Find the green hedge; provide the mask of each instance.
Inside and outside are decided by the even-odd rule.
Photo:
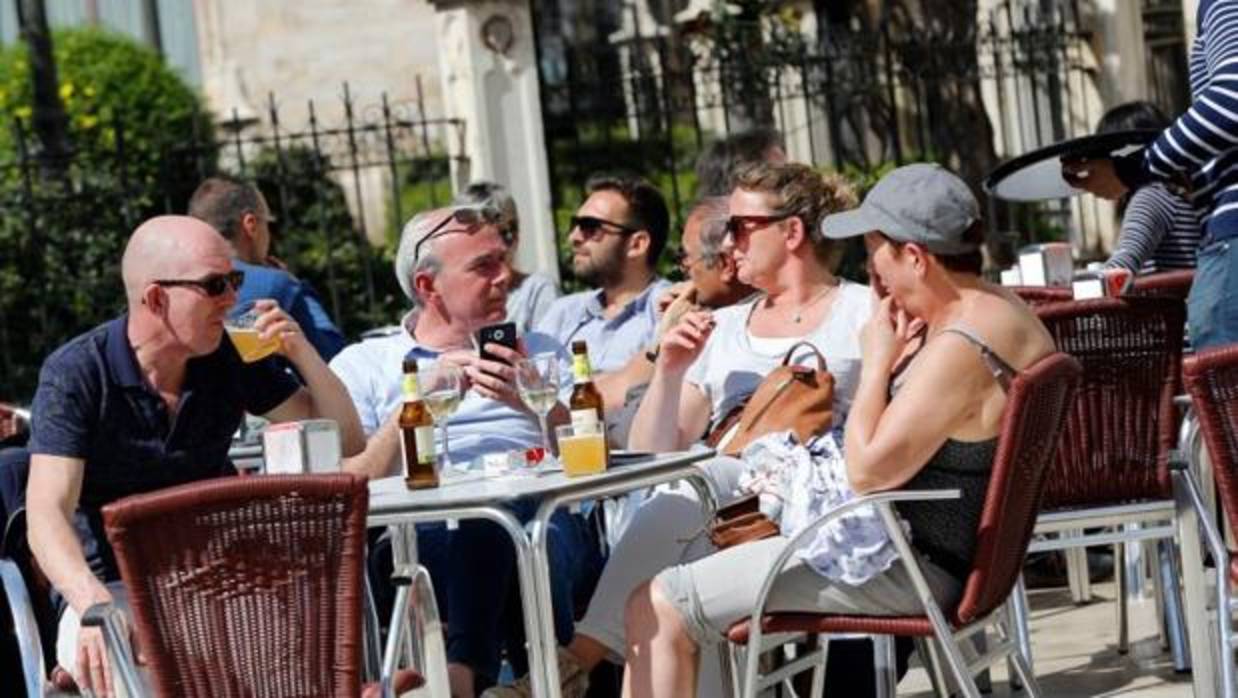
[[[20,43],[0,50],[0,206],[0,342],[0,394],[9,399],[30,399],[44,355],[67,339],[119,312],[125,306],[118,265],[126,238],[139,221],[164,210],[182,210],[201,173],[215,169],[215,147],[189,148],[188,142],[212,143],[212,123],[198,95],[152,51],[126,38],[95,29],[71,29],[53,33],[60,92],[68,118],[67,131],[72,165],[65,169],[43,168],[31,158],[40,151],[28,126],[32,115],[30,74],[26,46]]]

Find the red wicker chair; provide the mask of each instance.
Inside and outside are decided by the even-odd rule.
[[[145,654],[153,691],[160,696],[338,696],[378,695],[377,685],[361,686],[363,573],[368,492],[364,479],[342,474],[331,475],[224,478],[121,499],[103,508],[105,527],[129,596],[137,639]],[[112,626],[104,629],[122,678],[141,694],[127,648]],[[96,606],[86,612],[83,623],[108,625],[111,609]],[[400,692],[422,683],[412,672],[401,672],[393,687]]]
[[[1238,556],[1225,545],[1225,538],[1203,497],[1194,473],[1181,462],[1173,472],[1184,569],[1204,571],[1198,533],[1203,530],[1205,543],[1215,562],[1215,609],[1223,609],[1213,621],[1208,620],[1208,612],[1202,576],[1185,579],[1196,695],[1217,695],[1232,696],[1236,694],[1233,654],[1235,643],[1231,617],[1236,608],[1230,584],[1238,581]],[[1231,528],[1238,531],[1238,345],[1202,351],[1184,361],[1183,381],[1190,397],[1211,462],[1213,476],[1222,510]],[[1208,622],[1216,623],[1216,634],[1209,633]],[[1219,672],[1221,691],[1214,682]]]
[[[815,634],[830,633],[936,637],[962,693],[970,698],[981,695],[958,642],[995,626],[1001,641],[984,658],[991,663],[1009,657],[1031,695],[1037,694],[1034,676],[1017,653],[1003,608],[1021,570],[1052,453],[1042,445],[1058,441],[1066,412],[1081,371],[1078,362],[1059,352],[1046,357],[1019,374],[1012,382],[977,537],[976,555],[960,599],[953,608],[939,608],[924,582],[917,558],[898,525],[891,505],[903,500],[957,498],[958,491],[894,491],[857,498],[827,514],[793,538],[767,575],[761,596],[750,617],[733,625],[727,639],[733,644],[761,648],[762,634],[783,632]],[[912,617],[843,616],[805,613],[765,613],[765,603],[774,579],[794,552],[823,523],[866,502],[877,505],[888,531],[911,575],[926,614]],[[741,695],[748,698],[756,696],[758,652],[747,652]],[[739,652],[730,653],[732,672],[739,667]],[[885,676],[886,687],[893,687],[893,676]]]
[[[1159,296],[1175,298],[1185,300],[1192,286],[1194,275],[1194,270],[1186,269],[1142,275],[1136,275],[1129,294],[1141,296]]]
[[[1115,545],[1115,572],[1118,584],[1119,652],[1125,652],[1127,644],[1124,542],[1174,539],[1173,507],[1168,458],[1177,438],[1177,418],[1173,400],[1179,381],[1185,314],[1184,303],[1174,298],[1126,297],[1057,303],[1036,309],[1060,349],[1077,359],[1084,369],[1051,470],[1035,532],[1045,535],[1032,542],[1030,551],[1067,550],[1072,589],[1078,602],[1089,599],[1084,545]],[[1185,669],[1186,653],[1179,621],[1181,617],[1176,570],[1176,557],[1169,546],[1159,546],[1158,581],[1174,591],[1163,594],[1172,620],[1169,636],[1177,667]],[[1021,647],[1030,658],[1026,608],[1021,602],[1016,606]],[[1100,533],[1084,534],[1085,529],[1101,529]],[[1127,527],[1128,522],[1142,524],[1142,528]]]
[[[1053,303],[1072,300],[1073,296],[1072,289],[1063,287],[1026,286],[1013,286],[1007,287],[1030,306],[1037,307]]]

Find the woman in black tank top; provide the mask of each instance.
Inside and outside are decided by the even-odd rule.
[[[961,500],[899,505],[899,513],[911,527],[911,544],[921,556],[921,568],[931,592],[944,607],[956,601],[974,554],[975,538],[1006,397],[1005,388],[1015,371],[1054,351],[1051,337],[1035,316],[1020,300],[980,278],[982,233],[977,202],[963,182],[937,165],[919,164],[898,168],[879,181],[858,209],[826,217],[821,227],[826,238],[864,236],[877,308],[861,333],[861,378],[845,429],[844,455],[848,482],[857,494],[900,489],[959,488]],[[733,547],[692,563],[668,569],[633,594],[627,608],[628,675],[625,696],[680,696],[694,693],[700,648],[717,642],[732,622],[748,615],[758,602],[769,564],[786,548],[774,538]],[[833,581],[801,564],[783,566],[769,587],[767,610],[898,616],[923,611],[904,567],[899,563],[855,586]]]

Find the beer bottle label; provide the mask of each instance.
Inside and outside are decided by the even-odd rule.
[[[591,428],[600,432],[597,408],[590,407],[588,408],[575,409],[571,411],[571,421],[574,431],[585,431]]]
[[[435,461],[435,451],[434,430],[433,426],[419,426],[414,429],[414,436],[417,454],[417,460],[418,464],[433,464]]]
[[[591,380],[591,369],[588,358],[586,354],[573,354],[573,376],[576,383],[586,382]]]
[[[416,373],[408,373],[403,375],[403,394],[406,400],[416,400],[419,396],[419,389],[417,377]]]

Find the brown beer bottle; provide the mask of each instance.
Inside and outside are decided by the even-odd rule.
[[[410,489],[434,488],[440,484],[436,466],[433,420],[421,396],[418,384],[416,360],[406,359],[403,363],[403,384],[404,402],[399,418],[399,425],[401,432],[401,447],[406,486]]]
[[[572,342],[574,387],[569,403],[572,424],[574,428],[579,429],[588,424],[598,424],[599,433],[605,435],[604,424],[604,410],[602,397],[592,380],[592,372],[588,357],[586,342],[582,340]]]

